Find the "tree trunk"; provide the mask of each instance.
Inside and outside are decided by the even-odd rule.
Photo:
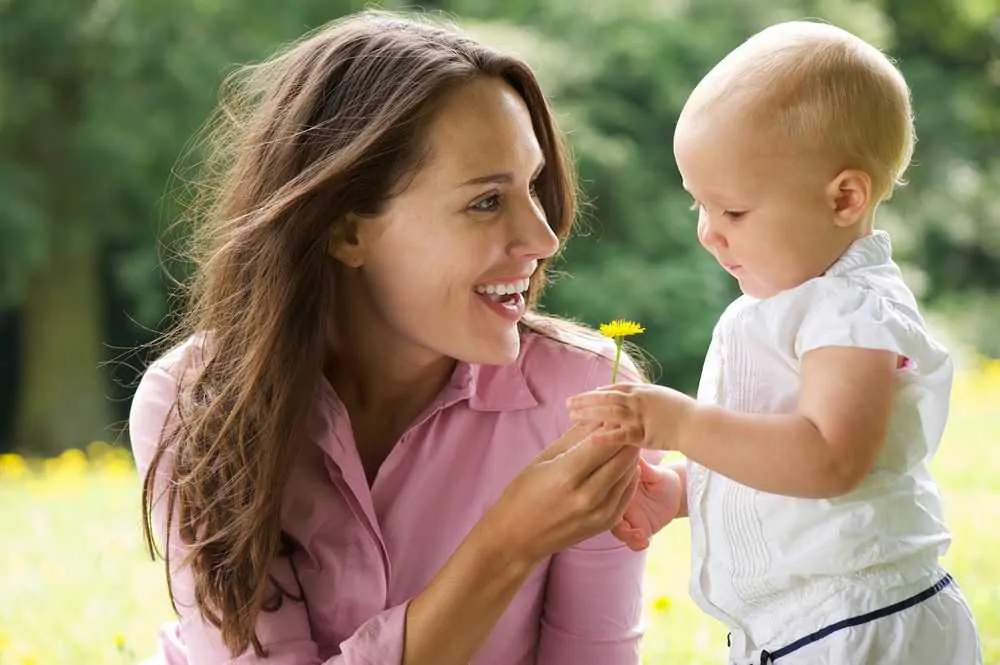
[[[106,440],[114,434],[110,431],[111,412],[105,380],[106,372],[102,366],[103,298],[99,267],[99,253],[94,247],[83,249],[56,251],[47,267],[36,274],[28,289],[24,303],[21,368],[20,398],[15,419],[15,448],[33,455],[50,455],[97,440]]]

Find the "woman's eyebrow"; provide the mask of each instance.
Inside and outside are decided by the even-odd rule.
[[[487,184],[511,184],[514,180],[514,175],[510,172],[499,172],[480,176],[478,176],[461,183],[458,187]],[[536,175],[545,167],[545,162],[541,161],[536,168],[534,174]]]
[[[513,180],[513,175],[509,172],[505,172],[501,173],[497,173],[480,176],[470,179],[458,185],[462,187],[473,185],[490,184],[510,184]]]

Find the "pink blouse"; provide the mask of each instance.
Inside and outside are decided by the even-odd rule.
[[[170,664],[266,663],[276,665],[388,665],[401,662],[406,603],[424,588],[515,475],[570,427],[564,403],[567,396],[611,382],[611,341],[583,339],[571,345],[525,332],[518,361],[506,366],[458,364],[448,385],[404,434],[383,463],[369,488],[344,407],[327,381],[320,384],[307,435],[283,495],[282,528],[302,547],[273,565],[273,578],[302,600],[286,598],[278,611],[260,614],[256,633],[271,655],[263,662],[250,649],[233,661],[214,627],[202,620],[193,602],[193,581],[187,569],[175,570],[171,579],[181,617],[161,631],[158,662]],[[643,555],[632,552],[607,533],[547,558],[531,573],[473,660],[473,665],[580,664],[622,665],[638,663]],[[130,418],[131,441],[140,474],[146,472],[177,393],[176,376],[201,351],[191,339],[156,362],[146,372],[134,398]],[[154,506],[154,521],[163,535],[166,499]],[[158,475],[158,492],[169,474],[169,454]],[[180,561],[184,553],[178,538],[173,538],[173,561]]]

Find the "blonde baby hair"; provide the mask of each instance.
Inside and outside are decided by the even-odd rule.
[[[809,21],[793,21],[775,24],[751,36],[722,60],[696,85],[681,116],[730,108],[742,122],[749,122],[774,144],[801,151],[811,150],[836,163],[837,169],[860,169],[872,179],[872,206],[890,197],[895,186],[904,184],[902,178],[912,158],[915,137],[909,87],[899,70],[883,52],[847,31],[825,23]]]

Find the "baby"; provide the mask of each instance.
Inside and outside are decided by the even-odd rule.
[[[889,235],[872,227],[877,206],[889,197],[910,162],[914,141],[908,86],[901,74],[880,51],[841,29],[820,23],[792,22],[773,26],[751,37],[713,68],[690,95],[677,124],[673,149],[685,188],[694,197],[700,242],[737,281],[743,294],[726,309],[713,332],[696,400],[656,385],[621,384],[570,398],[568,406],[575,422],[603,422],[602,440],[681,452],[689,461],[662,468],[643,465],[641,487],[615,534],[635,549],[646,548],[650,536],[676,516],[690,516],[692,551],[691,594],[700,608],[729,626],[729,664],[981,664],[980,638],[958,584],[938,564],[950,541],[937,488],[926,468],[945,428],[953,370],[948,352],[931,336],[892,256]]]

